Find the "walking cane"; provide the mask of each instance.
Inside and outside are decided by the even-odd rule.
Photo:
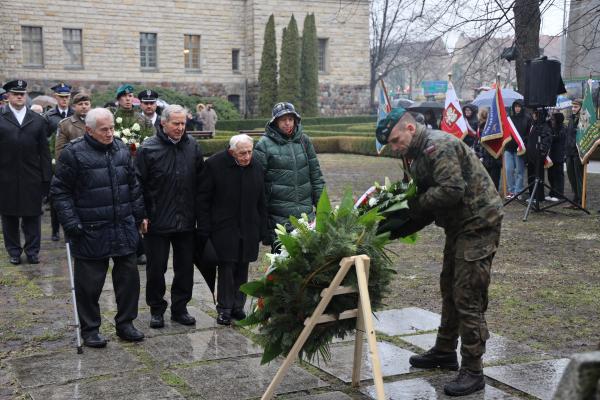
[[[74,276],[70,249],[70,245],[68,241],[66,241],[67,260],[68,262],[69,271],[71,286],[72,301],[73,305],[75,324],[76,329],[77,345],[77,354],[83,354],[83,349],[81,343],[80,324],[77,309],[75,289],[74,280]]]

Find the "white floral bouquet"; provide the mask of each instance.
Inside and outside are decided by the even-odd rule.
[[[129,146],[132,155],[136,154],[137,149],[146,137],[151,136],[153,132],[151,127],[141,126],[137,119],[138,118],[129,118],[125,116],[121,116],[115,115],[115,130],[114,135],[122,140],[125,144]]]

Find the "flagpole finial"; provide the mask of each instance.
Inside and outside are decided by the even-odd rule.
[[[448,74],[448,81],[451,81],[452,79],[452,74],[450,71]]]

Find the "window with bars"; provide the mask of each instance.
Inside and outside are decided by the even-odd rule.
[[[327,72],[327,66],[328,68],[327,61],[328,39],[326,38],[319,38],[318,41],[318,58],[319,72],[323,72],[323,73]]]
[[[83,68],[82,36],[82,29],[77,29],[63,28],[64,61],[65,66],[73,68]]]
[[[238,49],[232,49],[232,71],[237,72],[239,72],[240,68],[240,62],[239,64],[240,54],[240,50]]]
[[[189,35],[185,34],[184,37],[184,65],[186,70],[193,71],[198,71],[201,69],[200,50],[200,45],[201,35]]]
[[[36,67],[43,66],[44,61],[43,56],[43,46],[42,29],[41,27],[27,26],[22,26],[22,46],[23,62],[24,66],[34,66]]]
[[[157,33],[140,33],[140,67],[143,69],[157,69]]]

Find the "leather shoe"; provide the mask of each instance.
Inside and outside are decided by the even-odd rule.
[[[142,341],[145,337],[143,333],[137,329],[131,323],[116,329],[117,336],[123,340],[133,342]]]
[[[246,315],[244,311],[242,310],[233,310],[231,314],[231,318],[235,320],[242,320],[246,318]]]
[[[217,318],[216,320],[217,324],[222,325],[228,326],[231,325],[231,318],[230,316],[223,313],[219,313]]]
[[[38,256],[34,255],[35,256],[28,256],[28,263],[31,264],[39,264],[40,262]]]
[[[19,256],[12,256],[11,258],[10,256],[9,262],[14,265],[19,265],[21,262],[21,260]]]
[[[485,385],[485,380],[482,371],[474,372],[461,367],[458,375],[455,379],[444,386],[444,393],[451,396],[464,396],[478,391],[484,389]]]
[[[197,322],[193,316],[191,316],[187,311],[181,314],[172,314],[171,316],[171,320],[183,325],[193,325]]]
[[[164,326],[164,319],[163,314],[151,314],[150,324],[150,328],[156,329],[159,328],[163,328]]]
[[[443,352],[438,350],[434,347],[422,354],[414,355],[409,358],[409,362],[411,366],[419,368],[424,368],[428,369],[433,368],[439,368],[453,370],[458,370],[457,352]]]
[[[53,241],[58,241],[60,240],[60,236],[58,232],[52,234],[51,239]]]
[[[105,339],[97,333],[93,333],[84,338],[83,344],[88,347],[97,348],[101,348],[105,347],[107,343],[106,339]]]

